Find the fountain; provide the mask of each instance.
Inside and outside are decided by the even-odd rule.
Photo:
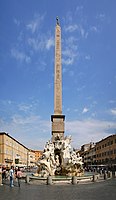
[[[71,136],[67,137],[67,136],[63,139],[58,139],[53,142],[49,140],[45,145],[43,154],[40,158],[37,163],[38,167],[38,172],[39,176],[44,177],[57,175],[64,176],[81,176],[83,173],[82,161],[82,157],[80,157],[78,153],[78,156],[75,151],[71,148]]]
[[[61,54],[61,29],[58,17],[56,19],[55,41],[55,68],[54,73],[55,71],[54,78],[54,113],[51,117],[52,125],[52,139],[48,141],[45,145],[43,154],[41,158],[39,159],[37,163],[38,167],[38,172],[39,176],[44,177],[52,176],[56,175],[65,176],[80,176],[83,174],[82,159],[71,147],[71,136],[67,137],[69,136],[64,137],[64,125],[65,115],[62,115],[62,75]]]

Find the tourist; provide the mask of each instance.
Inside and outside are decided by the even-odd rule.
[[[21,173],[19,166],[17,172],[16,177],[18,181],[18,185],[20,188],[20,181],[22,177],[22,171]]]
[[[14,174],[15,179],[17,175],[17,173],[18,167],[15,167]]]
[[[6,167],[7,166],[3,165],[2,170],[2,180],[5,180],[6,178]]]
[[[10,172],[10,187],[14,187],[13,182],[14,174],[14,170],[12,169],[14,169],[12,165],[11,167]]]

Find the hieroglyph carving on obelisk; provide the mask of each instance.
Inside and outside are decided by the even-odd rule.
[[[58,19],[57,17],[57,21],[55,33],[55,72],[54,87],[54,114],[62,114],[62,74],[61,59],[61,30]]]
[[[61,30],[58,17],[57,19],[56,17],[57,23],[56,22],[55,39],[55,63],[54,80],[54,115],[51,115],[52,127],[52,140],[54,143],[57,139],[59,140],[64,138],[64,123],[65,117],[66,116],[62,115],[62,73],[61,56]]]

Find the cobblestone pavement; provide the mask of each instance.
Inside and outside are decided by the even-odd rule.
[[[38,185],[30,184],[30,185],[23,182],[22,181],[21,186],[20,189],[17,185],[17,183],[14,184],[16,185],[12,188],[9,187],[9,183],[7,182],[2,186],[0,186],[0,200],[47,200],[116,200],[116,179],[113,179],[109,180],[100,182],[84,184],[76,185],[70,185],[72,184],[66,185]]]

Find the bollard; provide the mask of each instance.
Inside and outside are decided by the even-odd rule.
[[[26,181],[25,179],[26,183],[29,183],[29,175],[26,175]]]
[[[74,176],[72,178],[72,184],[75,185],[77,184],[77,178],[78,177]]]
[[[4,185],[2,183],[2,173],[0,171],[0,186]]]
[[[4,185],[2,183],[2,166],[0,164],[0,186]]]
[[[49,176],[47,178],[47,185],[52,185],[52,178],[53,177]]]
[[[108,171],[108,178],[112,178],[112,172],[110,171]]]
[[[107,172],[107,177],[110,178],[110,171]]]
[[[113,172],[109,171],[109,178],[112,178],[112,173]]]
[[[105,171],[104,176],[104,180],[108,179],[107,178],[107,173]]]
[[[97,179],[97,175],[94,174],[93,177],[93,181],[94,183]]]
[[[116,170],[114,173],[114,177],[116,178]]]
[[[100,174],[97,174],[97,179],[100,179]]]

